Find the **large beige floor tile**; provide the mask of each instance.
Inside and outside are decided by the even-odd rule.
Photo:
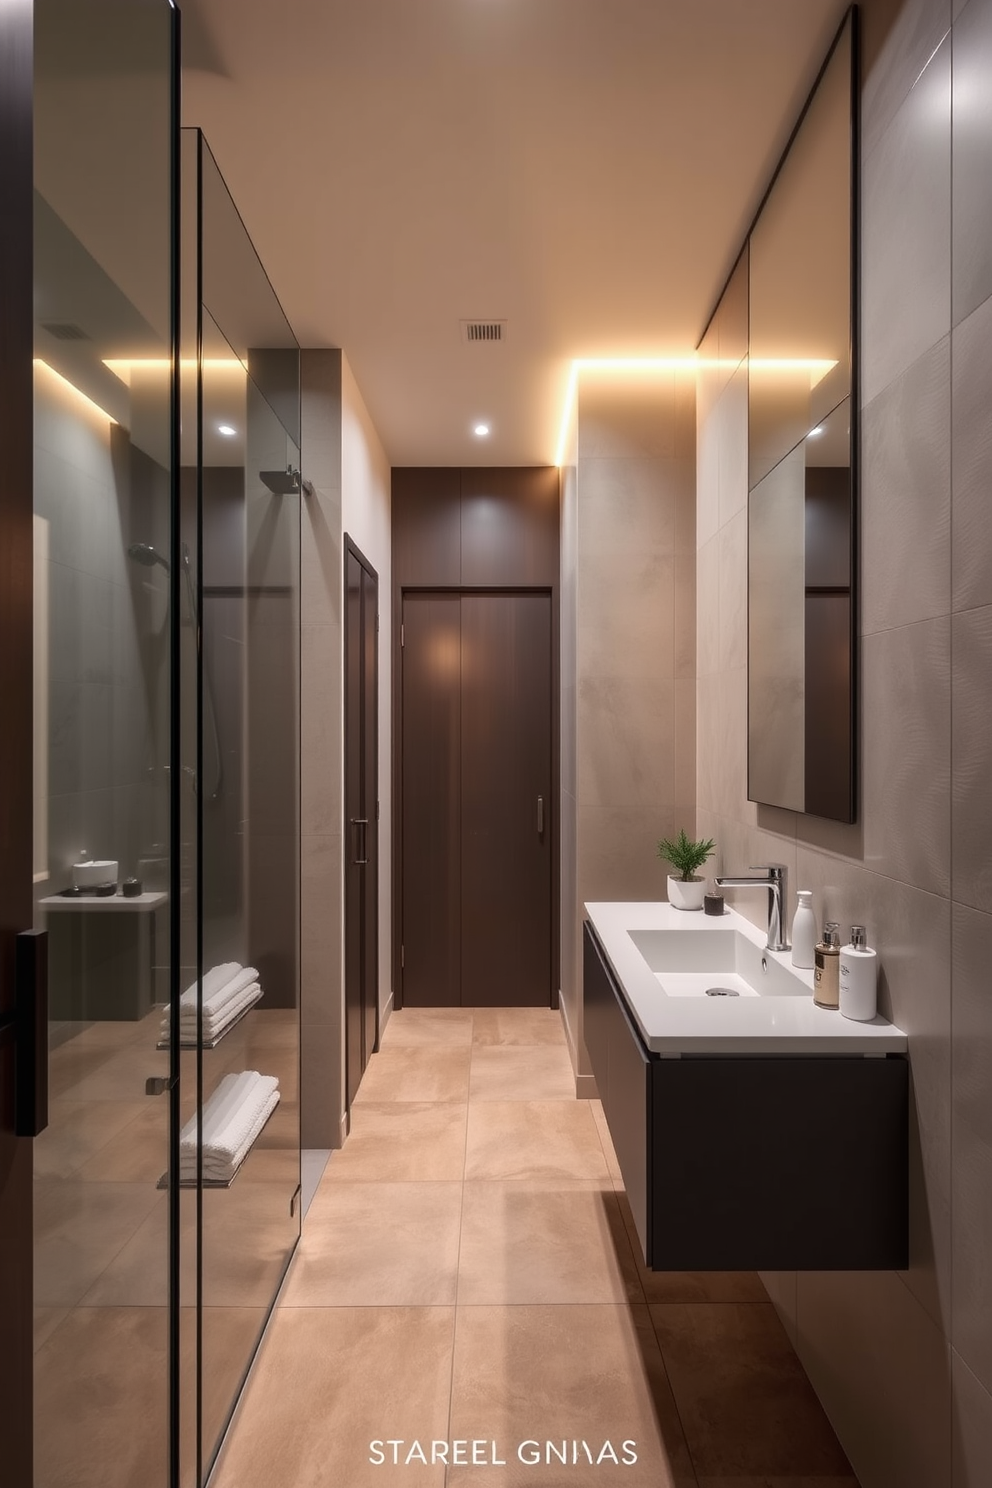
[[[162,1483],[167,1452],[167,1390],[168,1321],[166,1308],[75,1308],[35,1356],[35,1482],[57,1488],[129,1488]]]
[[[164,1198],[151,1184],[89,1183],[73,1180],[48,1180],[35,1183],[35,1270],[34,1301],[39,1306],[71,1305],[78,1302]]]
[[[168,1110],[165,1102],[148,1100],[129,1124],[102,1146],[98,1152],[80,1167],[78,1176],[85,1181],[146,1183],[155,1185],[168,1165]],[[126,1109],[136,1109],[131,1103],[123,1103]]]
[[[325,1186],[314,1200],[306,1218],[302,1241],[280,1303],[285,1306],[311,1307],[322,1306],[453,1305],[455,1301],[462,1188],[461,1183],[341,1183]]]
[[[700,1304],[652,1304],[651,1313],[694,1464],[700,1477],[790,1478],[843,1476],[852,1474],[848,1463],[771,1304]]]
[[[644,1300],[615,1192],[601,1184],[585,1184],[551,1180],[495,1183],[473,1182],[465,1184],[458,1272],[458,1304],[613,1303]]]
[[[356,1098],[356,1103],[401,1101],[464,1102],[468,1099],[469,1073],[471,1052],[469,1046],[458,1047],[431,1045],[427,1046],[393,1046],[373,1055],[363,1076]]]
[[[722,1476],[718,1477],[706,1476],[697,1479],[698,1488],[860,1488],[854,1475],[840,1476],[811,1476],[779,1475],[769,1476],[763,1474],[759,1476]]]
[[[218,1446],[258,1343],[266,1318],[267,1308],[205,1306],[202,1315],[202,1429],[204,1457],[207,1462]],[[191,1373],[195,1366],[195,1330],[191,1325],[182,1330],[184,1372]],[[186,1429],[188,1447],[195,1441],[195,1418],[180,1422]]]
[[[374,1466],[369,1460],[372,1440],[443,1440],[447,1435],[453,1325],[452,1308],[284,1309],[275,1313],[250,1380],[234,1430],[223,1455],[212,1488],[361,1488],[367,1485],[442,1488],[445,1469],[414,1464],[404,1467]]]
[[[478,1045],[473,1048],[469,1092],[469,1101],[544,1100],[570,1100],[575,1098],[575,1080],[567,1048],[563,1043],[527,1046],[503,1045]]]
[[[414,1008],[394,1011],[390,1017],[381,1038],[381,1050],[398,1046],[447,1045],[458,1046],[472,1044],[473,1014],[472,1009],[452,1008]]]
[[[568,1179],[609,1180],[609,1174],[595,1123],[585,1101],[538,1101],[490,1102],[481,1101],[469,1106],[465,1177],[471,1180]]]
[[[499,1488],[533,1485],[586,1484],[626,1483],[633,1488],[666,1488],[695,1482],[661,1357],[644,1306],[565,1306],[458,1307],[449,1434],[453,1437],[496,1441],[507,1464],[486,1469],[485,1482]],[[521,1442],[587,1443],[597,1457],[608,1440],[620,1457],[624,1440],[636,1443],[637,1463],[621,1467],[606,1459],[596,1467],[583,1459],[566,1467],[524,1465],[515,1455]],[[447,1488],[465,1488],[479,1481],[478,1470],[451,1468]]]
[[[146,1099],[142,1102],[53,1100],[50,1104],[49,1125],[33,1142],[34,1174],[38,1177],[64,1178],[73,1174],[135,1120],[145,1115],[150,1104]],[[167,1120],[167,1113],[163,1107],[158,1115],[161,1122]]]
[[[466,1118],[467,1106],[454,1103],[376,1102],[356,1103],[352,1116],[352,1130],[341,1149],[332,1153],[321,1184],[339,1181],[461,1181],[464,1169]]]
[[[513,1045],[564,1044],[565,1038],[560,1011],[548,1008],[476,1008],[474,1012],[472,1042],[484,1045],[509,1044]]]

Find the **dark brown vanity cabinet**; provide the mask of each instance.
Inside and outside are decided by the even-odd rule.
[[[584,924],[584,1036],[647,1265],[659,1270],[901,1269],[908,1264],[908,1061],[900,1056],[663,1056],[646,1050],[592,926]]]

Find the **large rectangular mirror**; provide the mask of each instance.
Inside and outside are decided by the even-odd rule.
[[[855,495],[856,447],[854,243],[855,215],[855,19],[852,9],[838,35],[752,229],[749,240],[748,433],[748,799],[849,823],[855,817]]]

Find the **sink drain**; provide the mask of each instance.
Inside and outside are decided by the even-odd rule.
[[[740,995],[737,989],[718,986],[706,989],[705,995],[709,997],[737,997]]]

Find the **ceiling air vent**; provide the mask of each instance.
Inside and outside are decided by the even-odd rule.
[[[461,320],[462,340],[468,344],[496,343],[505,341],[507,321],[503,320]]]
[[[82,341],[91,339],[87,333],[77,324],[70,322],[41,322],[42,328],[57,340],[64,341]]]

